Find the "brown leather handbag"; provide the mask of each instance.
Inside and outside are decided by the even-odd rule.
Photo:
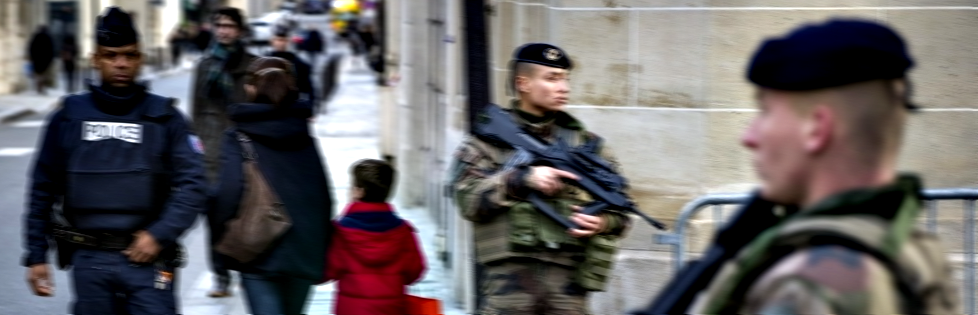
[[[266,251],[291,227],[292,222],[283,204],[278,196],[268,183],[258,167],[257,156],[251,143],[251,139],[242,133],[237,132],[238,139],[241,144],[244,158],[243,165],[244,189],[239,206],[237,216],[226,223],[226,231],[215,248],[218,252],[233,258],[242,263],[248,263]]]

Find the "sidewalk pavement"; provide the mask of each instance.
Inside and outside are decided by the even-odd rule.
[[[0,123],[7,123],[29,115],[40,113],[46,113],[52,110],[56,107],[58,102],[63,96],[67,95],[66,84],[61,73],[57,73],[58,86],[55,88],[48,88],[45,95],[40,95],[34,89],[32,84],[24,91],[14,94],[0,95]],[[189,71],[193,66],[194,62],[186,59],[180,67],[157,70],[150,66],[144,66],[143,73],[139,80],[152,81],[157,78],[169,76]],[[77,92],[81,91],[84,87],[84,82],[79,82],[76,86]],[[82,76],[81,70],[75,76]]]
[[[314,123],[314,131],[319,140],[320,147],[333,187],[336,214],[341,213],[348,201],[350,181],[349,166],[359,159],[368,158],[379,159],[378,143],[379,113],[378,91],[373,75],[369,69],[353,66],[347,58],[342,64],[340,82],[335,96],[326,106],[326,114],[318,116]],[[410,222],[416,228],[428,267],[421,281],[409,287],[409,292],[415,295],[442,300],[443,315],[460,315],[466,313],[455,305],[450,290],[452,278],[438,259],[435,234],[437,230],[437,225],[427,210],[419,208],[400,208],[395,196],[394,204],[399,216]],[[335,282],[314,287],[307,305],[307,314],[331,314],[335,292]],[[227,314],[248,314],[240,286],[235,286],[233,300]]]

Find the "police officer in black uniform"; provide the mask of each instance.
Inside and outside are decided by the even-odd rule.
[[[205,182],[202,163],[203,148],[183,116],[174,108],[172,99],[149,93],[144,85],[134,82],[144,58],[140,51],[139,35],[133,26],[130,15],[116,7],[110,7],[98,22],[93,65],[100,72],[101,85],[90,85],[88,92],[65,97],[60,108],[49,117],[32,173],[29,208],[26,215],[26,254],[22,264],[28,268],[28,284],[37,296],[51,296],[54,290],[47,259],[50,240],[57,244],[60,268],[71,266],[75,296],[73,306],[73,314],[176,314],[176,269],[182,264],[183,252],[177,240],[193,223],[202,210],[205,200]],[[52,218],[64,218],[62,224],[53,223]]]

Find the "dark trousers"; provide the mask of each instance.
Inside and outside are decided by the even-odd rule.
[[[246,295],[251,314],[258,315],[293,315],[304,314],[305,305],[308,298],[310,289],[314,282],[310,280],[296,278],[288,276],[251,273],[241,273],[242,285]]]
[[[307,60],[310,66],[310,69],[315,69],[316,63],[316,59],[317,55],[321,52],[311,51],[306,51]]]
[[[179,67],[180,65],[180,60],[182,49],[180,45],[180,44],[173,43],[172,45],[171,43],[171,50],[172,64],[174,68]]]
[[[221,254],[215,250],[216,242],[220,236],[219,234],[223,233],[223,229],[214,225],[219,224],[209,211],[207,215],[208,230],[211,270],[216,276],[227,281],[230,281],[230,274],[226,266],[225,261],[228,257]]]
[[[73,256],[73,269],[72,273],[75,297],[73,304],[74,315],[137,314],[177,314],[175,293],[177,276],[175,269],[168,267],[161,268],[155,264],[139,264],[130,262],[127,257],[118,251],[108,251],[88,249],[78,249]],[[156,287],[156,282],[159,271],[172,272],[172,281],[161,289]]]
[[[75,74],[75,66],[73,62],[71,63],[63,63],[63,70],[65,78],[66,84],[66,91],[69,93],[74,93],[76,87]]]

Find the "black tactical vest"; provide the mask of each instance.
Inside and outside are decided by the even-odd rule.
[[[67,120],[62,131],[62,144],[66,153],[64,212],[66,218],[73,227],[80,230],[129,232],[139,230],[155,220],[164,206],[170,191],[168,164],[170,141],[165,124],[175,111],[171,105],[172,99],[147,93],[143,101],[128,114],[120,116],[107,114],[99,110],[91,93],[67,96],[63,103],[64,116]]]

